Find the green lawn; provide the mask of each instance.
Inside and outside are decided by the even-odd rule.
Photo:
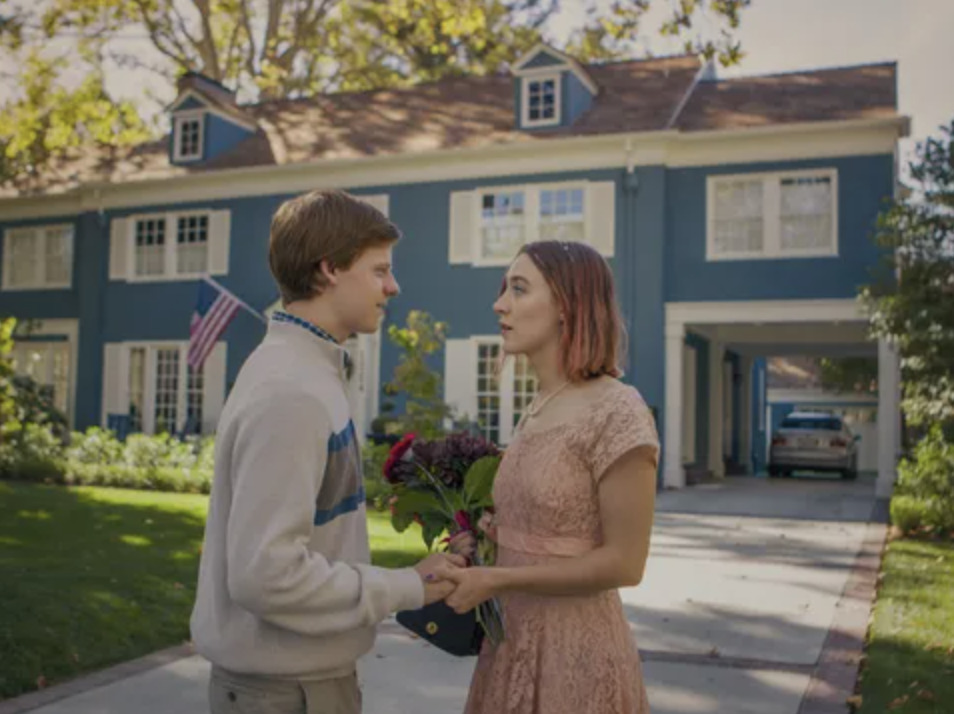
[[[0,481],[0,700],[52,683],[186,641],[208,498],[202,496],[97,488],[69,488]],[[374,512],[369,517],[374,563],[392,567],[414,564],[426,551],[417,528],[400,535],[393,532],[386,514]]]
[[[903,712],[909,714],[947,714],[954,711],[954,541],[935,541],[904,539],[889,543],[882,570],[883,581],[880,587],[862,677],[860,714],[881,714],[885,712]]]

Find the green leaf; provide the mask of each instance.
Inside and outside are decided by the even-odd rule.
[[[391,519],[392,525],[396,532],[403,533],[414,521],[414,514],[411,512],[400,512],[396,509],[391,512]]]
[[[488,502],[491,496],[493,485],[501,459],[499,456],[486,456],[473,463],[465,475],[464,484],[464,495],[466,502],[471,506],[485,504],[489,505],[493,502]]]
[[[395,514],[409,515],[412,520],[415,514],[419,514],[424,517],[432,513],[436,513],[446,518],[446,514],[437,496],[431,492],[421,491],[404,491],[398,495],[397,499],[393,506],[393,510]]]

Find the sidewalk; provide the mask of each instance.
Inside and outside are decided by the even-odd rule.
[[[873,481],[864,478],[852,484],[833,481],[731,479],[727,483],[660,495],[651,555],[643,586],[621,592],[626,612],[641,651],[653,714],[805,714],[844,710],[842,691],[831,690],[827,709],[814,701],[830,686],[831,657],[822,654],[824,644],[839,641],[829,631],[848,616],[856,627],[867,620],[868,604],[849,579],[867,534],[867,551],[878,545],[879,526],[866,524],[873,502]],[[361,661],[360,669],[366,714],[440,714],[462,711],[474,661],[453,658],[409,636],[391,620],[382,625],[376,649]],[[34,714],[204,713],[208,665],[200,657],[188,656],[30,710]],[[11,714],[18,700],[0,703],[0,714]],[[842,666],[841,677],[852,676],[857,660]],[[813,692],[813,702],[803,702],[807,690]]]

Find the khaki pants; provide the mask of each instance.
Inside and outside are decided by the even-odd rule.
[[[213,666],[209,689],[210,714],[361,714],[361,696],[356,674],[330,680],[314,681],[281,680],[267,677],[237,674]]]

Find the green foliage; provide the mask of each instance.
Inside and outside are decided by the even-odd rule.
[[[63,0],[5,5],[1,0],[0,46],[8,65],[22,68],[16,80],[18,97],[0,107],[0,177],[28,189],[36,175],[68,150],[125,146],[145,139],[146,130],[133,105],[110,96],[104,88],[104,58],[108,57],[121,68],[147,69],[164,77],[170,86],[185,71],[197,71],[238,90],[243,101],[305,97],[329,91],[361,91],[409,85],[463,75],[490,76],[504,72],[516,59],[540,41],[557,44],[548,28],[560,9],[578,9],[581,0],[331,0],[295,2],[284,0],[230,0],[212,3],[195,1],[191,12],[183,12],[179,0]],[[664,0],[618,0],[609,4],[584,0],[585,20],[562,48],[583,62],[635,58],[646,12]],[[733,36],[748,0],[680,0],[658,32],[683,40],[685,51],[717,58],[724,66],[736,63],[744,56]],[[77,88],[67,89],[62,79],[66,67],[83,69],[85,78]],[[134,44],[112,42],[127,36],[146,36],[155,53],[144,53]],[[54,55],[51,47],[64,48],[61,58]],[[149,55],[161,55],[158,65]]]
[[[451,408],[443,402],[441,373],[429,366],[429,357],[442,349],[446,338],[447,324],[435,321],[425,312],[413,310],[408,314],[406,327],[390,326],[388,333],[391,340],[402,352],[392,380],[385,388],[388,394],[405,396],[405,413],[394,418],[404,433],[412,432],[425,439],[436,438],[444,433],[443,423],[453,414]]]
[[[171,438],[165,434],[154,436],[133,434],[123,444],[110,432],[94,426],[85,433],[73,432],[67,446],[44,425],[26,424],[19,440],[6,442],[0,446],[0,476],[22,480],[75,485],[102,486],[187,493],[210,493],[213,476],[212,457],[215,443],[212,438],[183,442]]]
[[[64,76],[75,61],[64,58],[47,59],[39,47],[34,47],[20,63],[16,97],[0,105],[0,181],[9,181],[22,190],[30,190],[38,177],[55,160],[68,154],[100,147],[122,147],[142,142],[151,137],[132,103],[114,100],[106,91],[104,74],[100,68],[93,66],[79,85],[73,88],[65,87]]]
[[[923,439],[916,445],[912,459],[904,459],[900,462],[897,494],[891,502],[892,521],[905,532],[925,527],[937,531],[954,531],[954,444],[946,440],[941,425],[934,425]]]
[[[478,460],[469,468],[464,480],[464,500],[476,508],[484,508],[492,505],[491,497],[493,485],[501,459],[499,456],[487,456]]]
[[[362,448],[363,472],[366,502],[378,510],[383,510],[390,492],[390,486],[384,479],[382,471],[389,452],[389,445],[385,443],[377,444],[369,441]]]
[[[858,357],[846,358],[820,358],[819,363],[822,388],[829,391],[849,393],[857,392],[868,393],[876,393],[877,389],[878,366],[876,358]]]
[[[911,165],[911,174],[918,187],[911,195],[893,200],[878,220],[877,243],[892,253],[879,280],[862,291],[862,298],[870,314],[872,333],[895,344],[901,356],[905,414],[912,423],[929,425],[934,422],[954,422],[954,124],[953,120],[950,126],[941,128],[941,135],[918,145],[917,161]]]
[[[891,522],[904,533],[912,533],[922,528],[929,520],[929,508],[924,501],[913,496],[901,495],[896,495],[891,499],[890,508]]]

